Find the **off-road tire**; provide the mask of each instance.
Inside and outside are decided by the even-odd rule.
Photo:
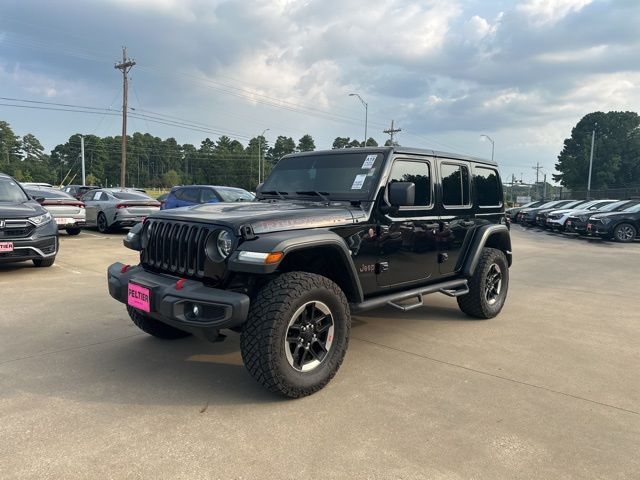
[[[146,333],[155,337],[167,340],[180,339],[191,335],[189,333],[178,329],[149,317],[142,312],[130,306],[127,306],[128,313],[131,319],[136,326]]]
[[[100,212],[97,217],[96,224],[98,231],[102,233],[108,233],[112,230],[111,229],[108,224],[107,218],[103,212]]]
[[[244,363],[251,376],[266,389],[290,398],[297,398],[309,395],[321,389],[334,377],[342,362],[347,349],[351,323],[350,310],[344,293],[334,282],[323,276],[305,272],[287,272],[272,280],[263,287],[252,301],[248,318],[241,335],[241,352]],[[334,327],[333,342],[321,363],[312,370],[305,372],[297,370],[287,360],[285,341],[290,322],[299,308],[309,302],[321,302],[330,310]]]
[[[499,314],[504,304],[507,295],[509,280],[509,274],[508,263],[505,255],[502,251],[491,248],[484,248],[474,274],[469,280],[469,293],[456,298],[460,309],[466,314],[471,317],[482,319],[487,319],[492,318]],[[502,282],[500,292],[494,304],[490,304],[487,298],[486,288],[488,279],[488,275],[493,265],[497,265],[501,271],[502,277]]]
[[[626,223],[621,223],[614,228],[613,235],[612,237],[615,241],[625,243],[633,242],[637,235],[637,230],[632,224],[624,222]]]
[[[51,258],[34,259],[32,260],[34,265],[39,268],[44,267],[50,267],[54,264],[55,260],[55,256]]]
[[[67,234],[71,236],[76,236],[80,234],[81,232],[81,228],[67,228],[66,231]]]

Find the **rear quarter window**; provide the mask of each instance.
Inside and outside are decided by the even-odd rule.
[[[494,169],[485,167],[474,167],[474,184],[476,195],[477,204],[481,207],[497,207],[501,206],[503,202],[501,185],[498,172]]]

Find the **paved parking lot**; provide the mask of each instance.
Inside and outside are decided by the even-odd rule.
[[[0,356],[0,478],[80,478],[255,479],[259,478],[486,479],[640,478],[640,423],[640,246],[570,238],[513,227],[514,258],[509,297],[502,315],[490,321],[472,321],[461,315],[453,299],[438,295],[427,297],[427,307],[403,314],[387,308],[355,317],[350,349],[340,372],[328,387],[314,396],[295,401],[279,399],[262,390],[242,368],[236,333],[220,344],[210,344],[191,338],[167,343],[144,335],[131,324],[122,305],[110,299],[106,289],[106,266],[116,259],[134,264],[137,255],[121,246],[122,234],[104,235],[89,231],[74,238],[61,234],[61,252],[55,265],[48,269],[0,265],[0,293],[2,300]]]

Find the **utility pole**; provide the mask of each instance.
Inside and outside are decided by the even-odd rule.
[[[262,157],[262,140],[267,131],[271,131],[267,127],[262,133],[258,140],[259,140],[258,159],[258,184],[262,183],[264,179],[264,160]]]
[[[590,197],[591,183],[592,171],[593,159],[594,147],[595,135],[595,131],[597,127],[597,121],[594,126],[594,128],[592,132],[591,147],[590,155],[589,168],[588,180],[587,191],[587,198],[589,201]]]
[[[390,136],[390,140],[391,146],[395,146],[394,135],[397,133],[402,131],[402,129],[398,128],[394,128],[394,120],[391,121],[391,126],[390,128],[383,131],[383,133],[389,134]]]
[[[535,182],[536,187],[536,191],[539,192],[539,184],[538,186],[539,180],[539,175],[540,169],[541,171],[543,167],[539,165],[539,162],[537,162],[536,167],[532,167],[535,171],[536,169],[536,184]]]
[[[359,94],[355,93],[350,93],[349,96],[353,96],[358,98],[364,107],[365,109],[365,121],[364,136],[364,140],[363,147],[366,147],[368,138],[367,134],[368,120],[368,103],[364,101],[364,100]]]
[[[122,62],[114,65],[115,69],[121,70],[123,77],[123,95],[122,118],[122,130],[121,153],[121,165],[120,186],[124,188],[126,185],[126,146],[127,124],[128,84],[128,74],[131,69],[137,63],[133,60],[127,57],[127,47],[122,47]]]
[[[546,181],[547,175],[545,172],[544,177],[543,194],[543,199],[546,199],[546,187],[547,183]]]
[[[81,154],[82,174],[82,185],[86,185],[85,166],[85,159],[84,140],[84,136],[82,135],[80,136],[81,142]]]

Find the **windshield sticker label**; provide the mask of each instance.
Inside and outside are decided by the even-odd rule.
[[[377,157],[377,154],[373,154],[371,155],[367,155],[366,159],[362,165],[361,169],[370,169],[374,164]]]
[[[356,175],[356,176],[353,183],[351,187],[351,190],[358,190],[362,189],[365,180],[367,176],[367,174],[358,174],[360,175]]]

